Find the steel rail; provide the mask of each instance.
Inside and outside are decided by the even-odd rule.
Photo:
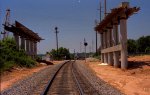
[[[44,90],[40,95],[47,95],[47,93],[53,82],[55,78],[60,70],[65,64],[69,62],[70,61],[67,61],[63,63],[52,77],[48,82],[48,83]]]
[[[78,80],[74,72],[73,67],[73,62],[72,65],[72,73],[75,80],[78,88],[79,90],[80,95],[84,95],[83,89],[82,89]]]

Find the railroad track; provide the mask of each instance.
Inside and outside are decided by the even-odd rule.
[[[43,95],[86,95],[84,94],[89,95],[98,95],[95,90],[95,89],[92,88],[89,84],[86,79],[82,77],[83,76],[79,74],[81,73],[77,71],[77,68],[74,68],[73,64],[75,63],[73,61],[69,61],[69,62],[64,63],[58,70],[54,75],[52,79],[49,82],[44,90],[45,91],[40,94]]]

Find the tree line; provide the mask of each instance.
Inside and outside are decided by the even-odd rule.
[[[53,60],[61,60],[65,59],[66,60],[71,59],[73,55],[70,54],[69,49],[62,47],[61,46],[58,50],[58,51],[55,49],[53,49],[49,52],[47,52],[51,57]]]
[[[150,36],[149,35],[147,36],[143,36],[136,40],[132,39],[128,39],[128,45],[127,46],[129,55],[130,54],[150,54]]]

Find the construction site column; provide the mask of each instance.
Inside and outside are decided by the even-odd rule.
[[[34,45],[34,53],[36,57],[37,54],[37,42],[35,40]]]
[[[14,34],[13,33],[16,44],[16,49],[19,50],[19,35],[15,33]]]
[[[29,53],[28,53],[30,57],[31,55],[31,40],[29,38]]]
[[[26,39],[26,52],[28,56],[29,54],[29,50],[30,52],[29,47],[29,39]]]
[[[32,41],[32,58],[34,58],[34,41]]]
[[[127,26],[126,19],[125,18],[121,18],[120,23],[120,35],[121,49],[121,69],[127,69],[128,65],[127,58]]]
[[[113,45],[115,46],[119,44],[118,30],[118,26],[119,25],[115,24],[113,26]],[[114,63],[114,67],[119,67],[119,51],[114,51],[113,53]]]
[[[99,34],[101,35],[101,51],[103,48],[103,33]],[[101,63],[104,63],[104,55],[105,54],[101,53]]]
[[[104,49],[107,48],[107,32],[105,30],[103,33],[103,37]],[[107,53],[104,53],[104,63],[107,63]]]
[[[107,36],[108,40],[107,38],[107,45],[109,49],[111,46],[111,42],[112,38],[111,35],[112,29],[108,29]],[[112,52],[109,52],[108,55],[108,64],[111,65],[112,65],[113,61],[112,63],[113,59]]]
[[[33,59],[33,42],[34,41],[30,40],[30,55]]]
[[[25,39],[22,35],[20,38],[21,38],[21,49],[25,50]]]

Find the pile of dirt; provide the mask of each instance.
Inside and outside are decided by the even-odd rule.
[[[37,60],[37,62],[42,63],[44,63],[48,65],[54,65],[52,62],[44,60]]]

